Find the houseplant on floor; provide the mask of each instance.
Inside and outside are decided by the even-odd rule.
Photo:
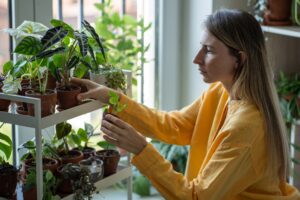
[[[5,134],[4,133],[0,133],[0,186],[1,184],[0,191],[0,197],[9,198],[13,198],[14,194],[15,196],[15,191],[18,179],[18,171],[14,166],[10,165],[7,161],[10,157],[11,156],[13,147],[11,139]],[[3,123],[2,123],[0,128],[5,124]]]

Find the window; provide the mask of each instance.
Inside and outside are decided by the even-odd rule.
[[[2,67],[5,62],[10,59],[10,55],[9,51],[10,47],[9,38],[8,34],[4,33],[0,33],[0,39],[1,43],[0,48],[0,70],[2,73]],[[0,1],[0,30],[4,29],[9,27],[9,11],[8,6],[9,8],[8,1],[8,0],[7,1],[3,0],[5,1]]]

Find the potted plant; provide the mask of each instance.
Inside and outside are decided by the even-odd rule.
[[[56,92],[52,90],[47,90],[48,74],[48,69],[47,67],[48,59],[55,54],[64,50],[64,48],[55,46],[57,42],[66,36],[67,32],[61,27],[56,27],[47,30],[45,34],[39,39],[40,35],[31,34],[24,37],[20,40],[14,51],[16,53],[19,55],[23,55],[24,61],[28,66],[28,73],[23,75],[30,77],[30,82],[32,90],[26,91],[25,94],[27,96],[39,98],[41,99],[42,109],[42,117],[46,116],[55,112],[56,96]],[[34,110],[33,105],[28,106],[28,111],[30,115],[34,115]]]
[[[91,137],[93,136],[95,130],[98,126],[97,125],[94,129],[93,126],[90,124],[85,122],[84,125],[84,129],[80,128],[76,131],[78,132],[73,131],[70,135],[69,137],[71,142],[76,146],[74,149],[75,150],[83,151],[82,152],[84,156],[84,159],[95,156],[96,151],[95,148],[88,146],[90,142],[89,142]]]
[[[104,171],[103,166],[103,161],[96,157],[90,157],[88,158],[83,160],[79,163],[81,168],[87,168],[90,172],[91,173],[90,176],[92,182],[95,182],[103,178]]]
[[[56,179],[52,172],[48,170],[44,170],[46,171],[43,171],[43,200],[58,200],[61,198],[57,195],[55,195],[56,189],[57,180]],[[31,168],[30,168],[28,172],[28,176],[27,176],[25,184],[24,184],[22,189],[23,193],[23,199],[26,200],[37,200],[36,178],[36,173],[35,169]]]
[[[58,104],[60,110],[67,109],[78,105],[79,101],[77,100],[77,96],[80,92],[81,88],[78,86],[72,85],[69,80],[70,76],[71,69],[75,68],[80,62],[82,57],[86,56],[88,48],[88,40],[86,34],[73,29],[71,26],[59,20],[51,20],[51,24],[55,27],[61,27],[67,32],[67,36],[60,41],[60,47],[65,50],[56,54],[53,58],[53,64],[55,67],[55,79],[59,82],[59,86],[56,89],[58,97]]]
[[[292,5],[292,0],[267,0],[267,10],[265,11],[264,18],[264,23],[265,25],[278,26],[283,26],[292,25],[291,15]]]
[[[10,157],[12,153],[13,148],[11,139],[5,134],[4,133],[0,133],[0,154],[4,156],[0,156],[0,185],[1,183],[0,192],[0,197],[9,198],[13,198],[13,195],[14,197],[18,178],[18,171],[14,166],[10,165],[7,161]],[[0,128],[5,124],[3,122]]]
[[[105,141],[101,141],[101,142],[96,143],[101,147],[106,149],[96,151],[96,156],[103,160],[104,170],[104,177],[108,176],[116,172],[119,160],[121,155],[120,155],[119,151],[123,154],[122,155],[126,153],[123,149],[116,150],[114,145],[112,145]],[[119,96],[116,92],[110,91],[109,94],[109,104],[104,108],[104,112],[103,116],[108,113],[116,116],[116,114],[123,111],[127,106],[127,104],[121,104],[119,101]]]
[[[71,163],[78,164],[83,158],[83,153],[77,150],[70,150],[67,139],[67,136],[71,133],[72,129],[72,125],[66,122],[62,122],[56,125],[56,137],[61,143],[59,146],[57,151],[59,156],[61,157],[62,163],[63,164]]]
[[[85,19],[82,23],[85,29],[89,35],[89,39],[92,45],[88,44],[88,55],[82,62],[89,70],[90,74],[89,75],[91,80],[99,84],[115,89],[119,89],[125,93],[126,79],[125,75],[121,69],[116,67],[108,63],[106,54],[103,43],[96,31]]]
[[[61,187],[59,187],[59,190],[65,194],[69,194],[73,192],[74,192],[74,197],[72,198],[82,200],[86,198],[90,200],[91,198],[92,200],[92,195],[96,188],[91,180],[91,175],[90,171],[86,168],[82,168],[77,164],[69,163],[59,168],[59,171],[60,177],[62,181],[61,183]]]
[[[36,146],[34,141],[30,140],[26,142],[17,150],[19,150],[26,149],[27,151],[21,158],[22,163],[23,161],[23,176],[25,180],[27,175],[27,174],[30,168],[36,169]],[[43,164],[43,170],[49,170],[54,174],[56,171],[58,167],[59,163],[57,159],[51,158],[52,155],[44,153],[45,152],[44,149],[48,147],[45,143],[44,141],[43,144],[43,156],[42,160]]]

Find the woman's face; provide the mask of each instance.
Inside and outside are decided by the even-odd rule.
[[[207,31],[204,31],[201,41],[201,47],[193,62],[199,66],[199,70],[203,77],[204,82],[209,83],[217,82],[218,81],[222,82],[226,89],[229,91],[233,83],[233,78],[235,70],[238,67],[237,58],[230,54],[229,49],[227,46]]]

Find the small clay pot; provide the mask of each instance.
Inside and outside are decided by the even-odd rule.
[[[78,148],[74,148],[73,150],[81,151],[83,153],[84,157],[83,159],[87,159],[96,155],[96,151],[95,148],[89,147],[85,147],[81,150]]]
[[[38,90],[29,90],[25,92],[25,95],[31,97],[40,98],[41,100],[41,116],[44,117],[52,114],[55,113],[55,108],[57,99],[57,95],[55,91],[51,90],[46,90],[46,92],[45,94],[41,94]],[[34,116],[34,105],[32,104],[28,104],[28,114],[32,116]]]
[[[76,106],[80,103],[79,102],[77,98],[77,95],[80,93],[81,89],[79,86],[76,86],[72,85],[67,88],[65,87],[58,87],[56,88],[57,94],[57,98],[58,108],[59,110],[63,110],[71,108]]]
[[[59,152],[59,155],[61,159],[63,165],[64,164],[70,163],[77,164],[83,159],[83,153],[79,151],[75,150],[71,150],[67,153],[69,154],[65,154],[64,152]]]
[[[102,160],[103,161],[104,171],[104,177],[106,177],[115,173],[116,173],[118,165],[120,159],[120,155],[118,151],[111,149],[108,149],[104,150],[100,150],[96,152],[96,157]]]

